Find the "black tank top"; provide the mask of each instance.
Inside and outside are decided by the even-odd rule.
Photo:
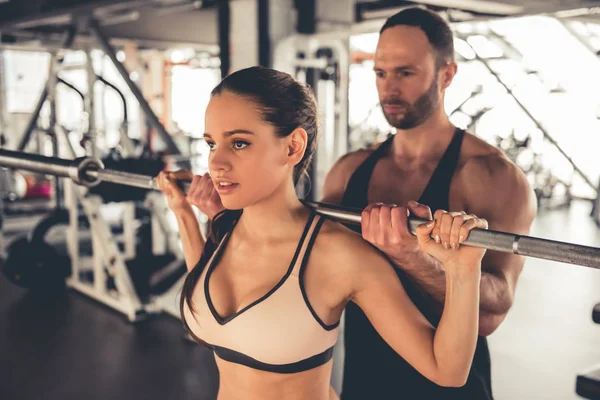
[[[344,329],[345,355],[342,400],[387,399],[459,399],[463,400],[478,399],[491,400],[491,377],[489,352],[486,337],[479,337],[472,367],[466,384],[460,388],[449,388],[438,386],[423,376],[395,352],[378,334],[360,308],[350,301],[345,312],[345,325]],[[433,213],[438,209],[449,210],[449,188],[459,157],[464,134],[463,130],[457,129],[452,140],[436,168],[421,197],[418,201],[429,206]],[[361,164],[350,178],[341,205],[354,208],[362,209],[368,205],[368,190],[369,182],[377,161],[388,153],[394,137],[390,136]],[[433,326],[438,326],[440,316],[433,308],[431,302],[417,288],[413,281],[400,268],[394,268],[408,295]],[[360,226],[348,225],[352,229],[360,233]]]

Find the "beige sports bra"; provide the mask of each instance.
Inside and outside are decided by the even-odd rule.
[[[232,233],[225,235],[201,274],[193,293],[194,309],[193,316],[187,302],[184,306],[184,317],[193,335],[210,346],[218,357],[227,361],[244,365],[256,369],[279,373],[294,373],[314,368],[329,361],[333,354],[333,347],[337,340],[339,322],[332,325],[325,324],[316,314],[309,301],[304,288],[303,276],[311,250],[324,218],[312,212],[308,220],[294,255],[287,271],[281,279],[268,293],[236,313],[224,319],[217,312],[211,300],[209,289],[210,276],[215,269]]]

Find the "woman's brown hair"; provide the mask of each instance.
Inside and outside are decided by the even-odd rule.
[[[305,174],[311,161],[316,148],[318,129],[318,114],[316,102],[313,94],[309,87],[301,84],[288,74],[272,69],[257,66],[240,70],[226,77],[211,91],[211,97],[227,92],[242,96],[254,103],[263,120],[272,125],[278,137],[286,137],[299,127],[303,128],[307,133],[307,147],[302,159],[294,168],[293,185],[297,185],[301,177]],[[206,265],[224,236],[231,230],[242,214],[242,210],[223,210],[214,217],[209,225],[209,233],[200,260],[188,274],[184,282],[180,304],[180,312],[186,329],[194,336],[185,320],[183,312],[186,302],[193,313],[192,297],[194,289]]]

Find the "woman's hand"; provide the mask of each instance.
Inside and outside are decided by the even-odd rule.
[[[193,175],[191,171],[185,170],[180,170],[175,172],[163,171],[158,175],[156,180],[160,188],[166,196],[170,208],[175,212],[188,208],[192,205],[196,206],[201,212],[205,214],[211,219],[219,212],[224,209],[218,194],[211,179],[209,174],[199,175]],[[177,181],[182,181],[191,182],[187,195],[177,186]]]
[[[208,173],[201,176],[197,175],[193,176],[193,178],[187,196],[189,203],[195,206],[210,219],[211,219],[218,213],[224,209],[224,208],[219,195],[209,174]]]
[[[442,210],[437,210],[434,215],[433,220],[427,224],[423,224],[417,227],[416,234],[421,250],[428,253],[442,263],[445,268],[453,269],[454,272],[468,272],[474,268],[480,269],[481,261],[487,249],[470,246],[461,245],[467,238],[471,230],[477,228],[484,229],[488,229],[488,222],[474,215],[468,215],[464,212],[449,212]]]
[[[186,195],[178,185],[176,181],[190,181],[193,179],[193,175],[191,171],[184,170],[174,171],[175,172],[167,171],[161,171],[156,178],[157,183],[160,189],[166,196],[169,208],[176,213],[183,210],[191,208],[190,202],[188,200]]]

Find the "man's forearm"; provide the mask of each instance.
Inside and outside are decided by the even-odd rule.
[[[434,258],[426,254],[421,253],[410,259],[400,260],[392,257],[391,260],[401,269],[406,272],[422,291],[426,292],[433,302],[436,309],[440,312],[442,311],[446,292],[446,275],[442,264]]]
[[[446,291],[446,275],[442,264],[434,258],[428,255],[421,254],[411,260],[400,260],[392,259],[400,268],[406,272],[422,291],[428,294],[438,312],[442,312]],[[489,272],[486,272],[484,267],[481,275],[480,310],[481,314],[500,315],[505,314],[513,303],[505,280]]]
[[[508,284],[506,280],[490,272],[483,271],[481,282],[481,295],[480,312],[495,315],[501,315],[506,313],[512,305],[512,293],[509,289]]]

